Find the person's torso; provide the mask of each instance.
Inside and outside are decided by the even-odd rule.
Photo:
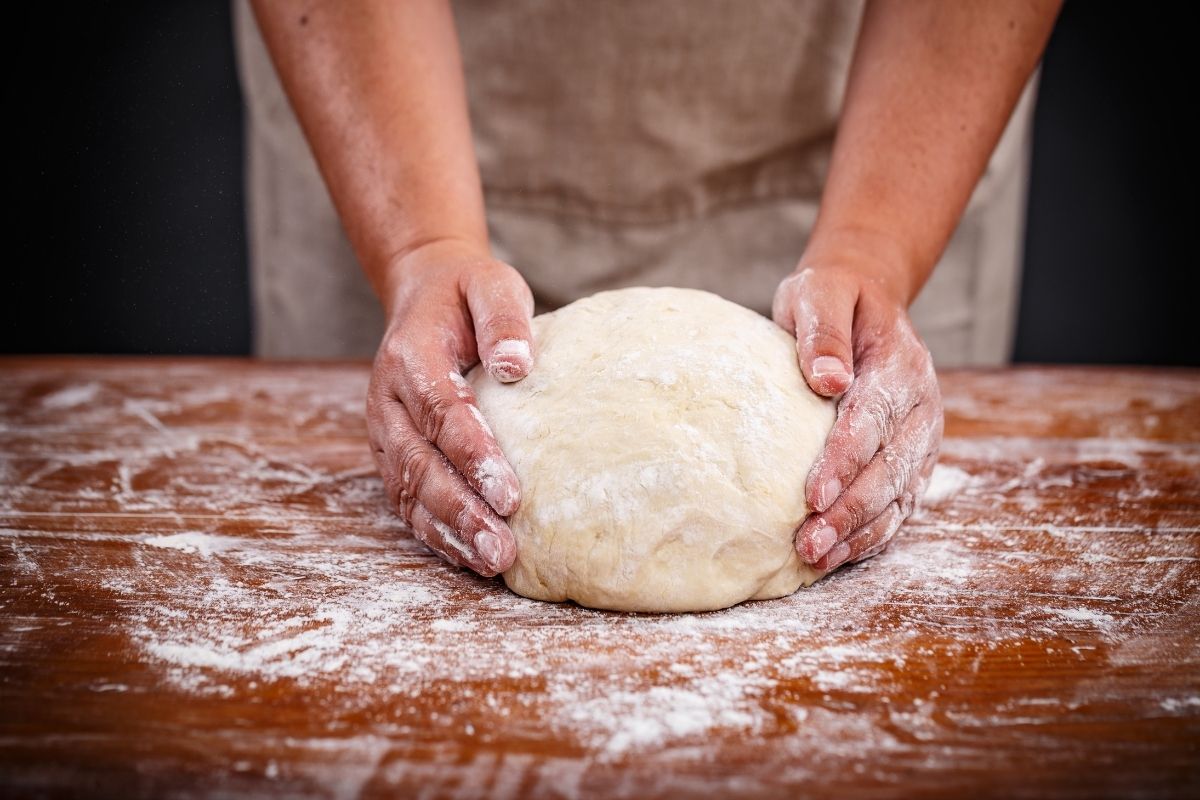
[[[693,217],[729,207],[783,197],[816,198],[822,185],[861,9],[860,2],[831,0],[776,0],[748,5],[737,0],[680,0],[550,3],[539,0],[455,0],[454,9],[461,43],[476,148],[489,206],[618,223],[649,224]]]

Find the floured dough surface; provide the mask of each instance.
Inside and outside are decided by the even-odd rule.
[[[793,533],[808,512],[804,499],[805,479],[834,422],[834,405],[809,390],[796,363],[794,339],[768,319],[709,293],[690,289],[637,288],[600,293],[534,319],[536,365],[520,383],[500,384],[478,369],[470,374],[480,408],[521,480],[523,503],[509,521],[518,543],[517,561],[503,576],[510,589],[527,597],[551,601],[573,600],[584,606],[627,611],[674,612],[720,609],[746,600],[782,597],[821,577],[797,558]]]

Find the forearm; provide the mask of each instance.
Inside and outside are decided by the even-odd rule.
[[[866,8],[847,87],[843,113],[820,211],[803,263],[840,264],[859,271],[905,305],[914,298],[938,260],[1043,49],[1061,0],[993,0],[989,2],[946,2],[942,0],[871,0]]]
[[[480,182],[472,144],[458,46],[451,10],[445,0],[346,2],[319,0],[299,6],[286,0],[254,0],[255,15],[279,74],[355,250],[381,300],[388,306],[395,292],[395,265],[405,253],[429,242],[453,238],[486,248],[487,236]]]

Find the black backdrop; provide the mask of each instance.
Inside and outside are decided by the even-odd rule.
[[[1,272],[6,312],[0,324],[0,350],[11,352],[239,354],[249,352],[250,325],[242,191],[241,105],[230,36],[230,9],[225,2],[148,2],[32,5],[11,15],[5,86],[12,193],[9,262]],[[1184,8],[1069,0],[1046,54],[1037,113],[1026,254],[1016,352],[1019,361],[1200,364],[1196,330],[1196,258],[1190,245],[1195,136],[1194,43],[1185,40]]]

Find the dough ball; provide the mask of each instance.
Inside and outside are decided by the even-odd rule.
[[[530,598],[624,611],[677,612],[721,609],[749,599],[780,598],[821,577],[800,561],[793,547],[794,532],[809,511],[804,500],[805,479],[835,420],[834,403],[811,392],[798,369],[793,338],[765,317],[707,292],[670,288],[636,288],[600,293],[534,319],[535,365],[530,375],[518,383],[500,384],[478,368],[470,374],[480,408],[521,481],[524,501],[509,522],[518,542],[518,560],[503,576],[511,590]]]

